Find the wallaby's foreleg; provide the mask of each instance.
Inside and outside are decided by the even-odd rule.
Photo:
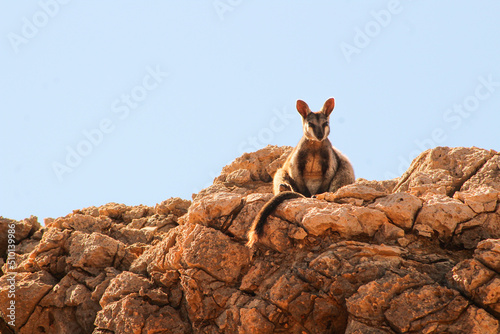
[[[338,165],[337,170],[328,190],[330,192],[336,192],[340,188],[346,185],[351,184],[355,182],[355,178],[354,171],[350,162],[341,154],[337,152],[338,161]]]
[[[324,176],[322,183],[318,189],[315,195],[323,193],[328,192],[330,191],[330,187],[335,176],[338,165],[338,163],[334,164],[336,165],[331,165],[329,169],[326,172]]]
[[[273,191],[275,195],[285,191],[293,191],[297,192],[298,191],[294,181],[291,178],[288,174],[285,169],[281,168],[279,169],[278,169],[273,179]]]

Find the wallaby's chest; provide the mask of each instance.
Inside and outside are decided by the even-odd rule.
[[[325,157],[318,152],[314,152],[306,155],[303,157],[303,161],[301,163],[303,167],[298,169],[302,170],[302,177],[305,179],[320,179],[323,177],[325,170]]]
[[[302,171],[302,175],[305,185],[308,189],[311,195],[317,194],[322,183],[324,178],[325,171],[325,167],[324,158],[318,152],[313,154],[309,154],[305,162],[304,168]]]
[[[303,181],[303,184],[308,190],[311,195],[317,194],[326,176],[326,174],[331,164],[331,158],[327,150],[313,149],[304,149],[298,151],[294,163],[296,167],[297,176]]]

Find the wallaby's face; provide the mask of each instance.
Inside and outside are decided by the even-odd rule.
[[[333,98],[329,98],[325,103],[321,111],[317,112],[311,112],[308,106],[304,101],[300,100],[297,101],[297,109],[302,117],[303,131],[305,137],[310,140],[321,141],[325,140],[328,136],[330,132],[329,121],[329,117],[334,107],[335,103]]]

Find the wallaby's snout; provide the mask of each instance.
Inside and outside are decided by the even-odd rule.
[[[311,112],[306,102],[299,100],[297,102],[297,111],[301,114],[302,118],[303,128],[303,132],[307,139],[317,141],[321,141],[325,140],[328,136],[330,132],[329,121],[329,117],[334,107],[335,103],[334,99],[330,97],[325,103],[321,111],[317,112]]]

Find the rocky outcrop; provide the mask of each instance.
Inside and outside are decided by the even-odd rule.
[[[34,217],[21,221],[2,219],[0,223],[0,332],[5,333],[206,333],[463,333],[494,334],[500,331],[500,154],[477,148],[438,148],[423,152],[400,179],[381,181],[358,180],[334,193],[327,193],[314,198],[293,199],[281,204],[268,221],[263,238],[253,251],[245,247],[247,230],[258,211],[271,196],[271,178],[292,148],[269,146],[255,153],[245,154],[226,167],[212,185],[193,196],[193,202],[173,197],[153,207],[114,204],[77,210],[65,217],[46,220],[43,228]]]

